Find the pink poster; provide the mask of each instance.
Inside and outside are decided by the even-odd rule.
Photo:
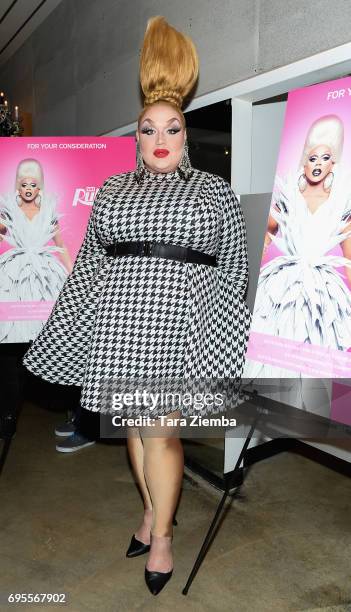
[[[63,285],[71,270],[84,236],[95,195],[107,177],[135,169],[135,139],[131,137],[49,137],[14,138],[0,138],[1,173],[0,178],[0,343],[26,342],[36,337],[49,315]]]
[[[289,94],[262,259],[245,371],[245,377],[283,378],[303,376],[321,378],[347,378],[351,371],[351,77],[294,90]]]
[[[295,379],[295,401],[291,401],[293,384],[287,396],[287,402],[346,424],[350,424],[350,388],[332,379],[349,379],[351,372],[351,77],[295,90],[289,93],[272,198],[265,238],[244,376],[249,379]],[[285,395],[277,391],[280,399]]]

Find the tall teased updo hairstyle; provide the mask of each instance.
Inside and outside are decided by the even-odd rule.
[[[36,179],[38,184],[39,189],[44,190],[44,178],[43,169],[39,161],[35,159],[31,158],[27,158],[20,161],[17,167],[16,172],[15,188],[20,190],[20,185],[24,178],[30,177]]]
[[[337,164],[341,158],[343,148],[344,136],[344,128],[342,120],[336,115],[331,114],[320,117],[312,123],[307,134],[301,158],[300,165],[302,167],[306,164],[310,151],[319,145],[324,145],[331,149],[332,156],[332,161]]]
[[[184,126],[185,121],[182,109],[183,101],[193,88],[197,79],[199,70],[199,63],[196,48],[190,37],[178,31],[167,23],[163,16],[149,18],[143,42],[140,61],[140,82],[144,97],[144,107],[139,116],[138,121],[138,126],[146,109],[152,104],[159,101],[164,101],[174,106],[180,115]]]

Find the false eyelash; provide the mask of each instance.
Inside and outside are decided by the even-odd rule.
[[[153,129],[151,128],[142,128],[141,131],[141,133],[145,134],[149,132],[149,131]],[[179,133],[181,131],[180,128],[168,128],[171,130],[175,133]]]

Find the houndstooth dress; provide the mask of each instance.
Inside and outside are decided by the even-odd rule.
[[[199,379],[238,378],[242,374],[251,319],[251,315],[244,298],[248,277],[246,230],[240,205],[229,184],[219,176],[195,169],[187,181],[178,171],[154,175],[148,170],[139,185],[133,172],[111,176],[106,180],[95,199],[84,240],[76,259],[72,273],[67,279],[45,325],[23,358],[24,365],[33,373],[51,382],[82,386],[81,405],[90,411],[104,411],[101,389],[104,381],[119,378],[159,377],[166,379],[192,378]],[[217,267],[161,258],[129,255],[114,258],[106,254],[105,247],[116,241],[153,240],[192,248],[217,257]]]

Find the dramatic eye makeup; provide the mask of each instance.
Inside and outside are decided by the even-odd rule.
[[[177,118],[172,118],[168,123],[174,122],[173,123],[170,128],[166,128],[167,133],[173,135],[174,135],[180,132],[182,128],[181,127]],[[144,125],[143,123],[140,130],[142,134],[152,135],[156,130],[149,124],[153,122],[149,119],[146,119]]]
[[[180,132],[181,131],[181,127],[178,119],[174,117],[167,123],[170,123],[171,124],[169,128],[167,128],[167,132],[170,134],[176,134]]]
[[[171,134],[176,134],[180,132],[181,131],[181,127],[177,125],[174,125],[174,126],[167,129],[167,132]]]
[[[151,127],[145,126],[141,128],[141,132],[142,134],[146,134],[150,135],[155,132],[154,131]]]
[[[326,153],[321,156],[323,161],[329,161],[331,157],[331,154]],[[316,155],[312,155],[314,156],[309,157],[309,161],[311,162],[315,162],[318,158],[318,156]]]
[[[28,185],[33,188],[35,188],[37,186],[36,183],[22,183],[21,186],[24,187],[28,186]]]

